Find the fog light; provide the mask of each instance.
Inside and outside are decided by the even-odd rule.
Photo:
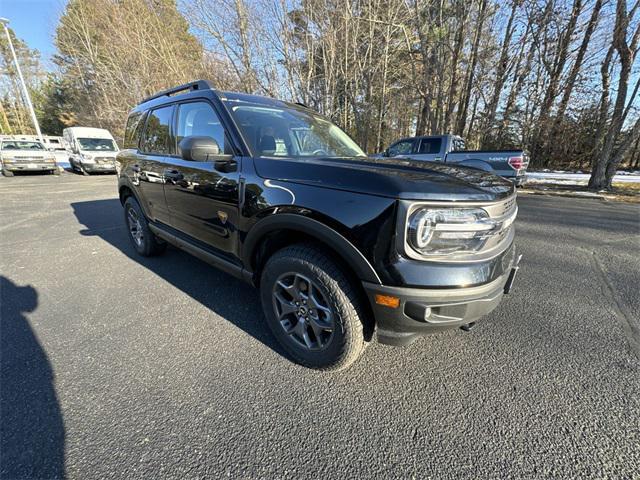
[[[425,321],[427,321],[431,314],[431,308],[427,306],[424,312],[424,317]]]

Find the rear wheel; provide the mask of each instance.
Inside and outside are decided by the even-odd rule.
[[[274,254],[265,266],[261,278],[261,299],[267,322],[277,340],[295,361],[307,367],[326,370],[338,370],[347,368],[360,356],[365,346],[362,317],[363,310],[355,290],[349,279],[337,264],[321,250],[311,245],[293,245]]]
[[[148,223],[140,206],[134,197],[128,197],[124,205],[125,222],[129,233],[129,237],[134,247],[139,254],[145,256],[153,256],[161,254],[166,250],[166,243],[158,238],[149,228]]]

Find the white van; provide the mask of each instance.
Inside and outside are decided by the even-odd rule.
[[[69,163],[70,151],[65,142],[63,137],[58,136],[54,136],[45,135],[43,138],[45,147],[51,152],[53,153],[56,159],[56,163],[60,166],[64,166]]]
[[[63,130],[63,137],[71,151],[69,162],[72,170],[80,172],[86,175],[97,172],[116,172],[115,161],[118,150],[117,145],[113,137],[108,130],[96,128],[82,127],[71,127]]]

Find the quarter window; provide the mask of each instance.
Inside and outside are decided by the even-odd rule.
[[[210,104],[205,102],[191,102],[179,105],[176,137],[177,145],[184,137],[193,136],[205,136],[213,138],[217,142],[221,152],[228,153],[232,153],[225,136],[225,132],[218,116]]]
[[[414,140],[405,140],[397,143],[391,146],[388,151],[390,156],[395,156],[400,155],[411,154]]]
[[[127,121],[125,131],[124,148],[129,149],[137,149],[138,145],[139,139],[144,122],[144,112],[135,112],[130,115]]]
[[[441,149],[442,140],[438,138],[423,138],[420,143],[419,154],[436,154],[440,153]]]
[[[169,155],[171,152],[171,145],[170,141],[171,133],[171,128],[170,128],[172,116],[173,106],[168,106],[153,110],[149,115],[146,124],[146,128],[141,150],[146,153],[150,153],[164,155]]]

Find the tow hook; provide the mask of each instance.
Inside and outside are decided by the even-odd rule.
[[[513,284],[515,280],[516,275],[519,269],[519,264],[522,258],[522,254],[520,255],[519,255],[514,265],[511,270],[508,278],[506,284],[505,282],[504,290],[504,294],[509,294],[513,286]]]
[[[460,329],[466,332],[467,332],[471,331],[474,326],[475,326],[476,322],[469,322],[471,323],[464,324],[460,326]]]

